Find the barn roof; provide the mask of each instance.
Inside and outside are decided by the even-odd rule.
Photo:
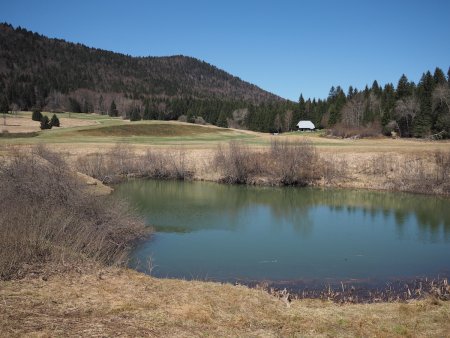
[[[299,121],[298,125],[297,123],[298,128],[303,129],[315,129],[315,128],[314,124],[310,121],[306,121],[306,120],[304,121]]]

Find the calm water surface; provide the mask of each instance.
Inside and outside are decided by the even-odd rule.
[[[236,280],[305,281],[370,280],[383,281],[391,279],[450,275],[450,199],[413,195],[362,191],[289,188],[275,188],[221,185],[213,183],[166,181],[131,181],[117,187],[117,193],[127,199],[145,218],[147,223],[155,228],[156,234],[147,241],[140,244],[133,253],[133,263],[138,270],[146,271],[148,258],[152,258],[153,276],[231,281]]]

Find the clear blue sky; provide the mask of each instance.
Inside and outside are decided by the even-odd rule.
[[[229,0],[225,1],[187,0],[183,1],[93,0],[88,1],[36,0],[0,0],[0,20],[46,35],[135,56],[156,56],[182,54],[199,58],[285,98],[297,100],[301,92],[307,97],[326,97],[332,85],[340,85],[346,90],[351,85],[361,88],[377,79],[380,84],[391,82],[396,83],[403,72],[416,83],[424,71],[441,67],[446,73],[450,64],[450,0],[330,1],[263,1]]]

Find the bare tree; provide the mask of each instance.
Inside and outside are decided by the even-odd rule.
[[[395,113],[398,119],[404,119],[406,123],[406,127],[408,135],[410,132],[410,125],[414,120],[418,112],[419,112],[420,106],[418,99],[414,96],[409,96],[396,102]],[[405,135],[400,135],[403,136]]]
[[[292,110],[288,110],[285,114],[284,121],[284,131],[290,131],[291,129],[292,122],[293,118],[293,112]]]
[[[365,104],[364,96],[362,94],[358,94],[345,104],[342,110],[342,120],[343,124],[349,127],[360,127],[362,122],[364,112]]]
[[[450,111],[450,87],[446,84],[439,84],[434,90],[432,94],[433,111],[437,106],[442,105],[446,106],[448,111]]]
[[[277,132],[280,132],[282,128],[282,126],[281,119],[279,114],[277,114],[274,121],[274,126]]]

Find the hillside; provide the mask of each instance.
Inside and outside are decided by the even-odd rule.
[[[47,106],[52,109],[69,109],[74,107],[66,107],[69,98],[75,99],[82,107],[87,106],[88,111],[107,110],[108,98],[142,100],[148,98],[177,98],[216,99],[230,101],[243,101],[255,104],[280,100],[280,98],[207,63],[191,57],[182,56],[156,57],[134,57],[73,43],[58,39],[51,39],[19,27],[15,28],[7,24],[0,24],[0,92],[6,92],[10,103],[15,103],[20,109],[29,109],[34,106]]]

